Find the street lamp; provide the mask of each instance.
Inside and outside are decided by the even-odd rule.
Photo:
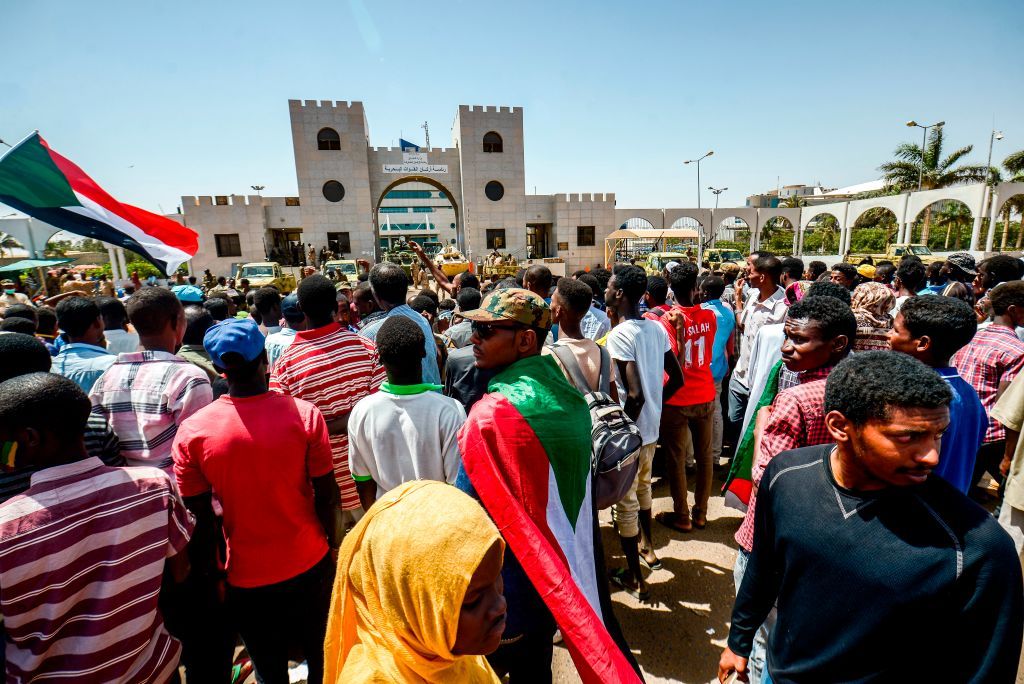
[[[990,142],[988,154],[988,161],[986,167],[988,179],[990,185],[994,180],[991,164],[994,140],[1002,140],[1004,136],[1002,132],[993,129],[990,136]]]
[[[918,191],[922,191],[923,173],[927,132],[929,128],[937,128],[944,125],[944,120],[930,125],[922,125],[913,120],[906,122],[906,127],[919,127],[923,129],[923,134],[921,150],[922,157],[919,169],[919,182]]]
[[[715,196],[715,209],[718,210],[719,195],[728,189],[727,187],[719,188],[715,188],[709,185],[708,188]]]
[[[265,187],[264,185],[251,185],[250,187],[255,191],[256,191],[259,197],[261,197],[261,191],[266,188]]]
[[[699,165],[702,160],[713,155],[713,150],[709,150],[705,155],[697,159],[683,161],[684,165],[691,163],[697,163],[697,190],[698,208],[700,208],[701,197],[700,192],[700,169]]]

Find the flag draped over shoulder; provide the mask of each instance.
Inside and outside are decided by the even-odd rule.
[[[60,229],[125,248],[142,255],[167,274],[195,255],[198,249],[198,237],[195,232],[165,217],[119,202],[108,194],[79,167],[51,149],[36,131],[0,157],[0,202]]]
[[[780,359],[772,368],[767,379],[765,388],[755,407],[753,414],[754,418],[750,420],[738,446],[722,490],[727,506],[745,511],[749,504],[753,488],[752,475],[752,467],[756,457],[754,450],[754,436],[757,412],[763,407],[771,406],[778,392],[779,378],[784,363]]]
[[[590,474],[591,450],[591,421],[586,402],[577,390],[569,385],[551,356],[534,356],[517,362],[491,380],[488,394],[476,403],[459,437],[463,466],[479,498],[559,626],[583,683],[640,681],[606,629],[601,616],[594,559],[593,520]]]

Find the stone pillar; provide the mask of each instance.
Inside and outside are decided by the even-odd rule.
[[[120,269],[117,259],[117,257],[114,246],[108,244],[107,247],[109,262],[111,266],[112,278],[115,282],[124,276],[119,275]]]
[[[999,202],[998,192],[993,192],[990,204],[990,219],[986,242],[985,251],[989,252],[993,251],[993,246],[996,227],[997,213],[997,209]],[[974,242],[972,232],[972,243]],[[979,224],[979,233],[980,231],[980,222]]]
[[[118,258],[123,279],[127,280],[131,276],[127,269],[126,260],[124,252],[124,249],[119,247],[116,251]]]

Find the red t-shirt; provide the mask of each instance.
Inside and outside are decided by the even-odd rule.
[[[270,392],[240,399],[224,395],[185,420],[178,430],[172,450],[175,477],[182,497],[196,496],[212,490],[222,504],[227,542],[227,572],[230,585],[245,588],[264,586],[290,579],[313,567],[329,551],[324,531],[315,511],[311,479],[333,472],[330,442],[325,420],[314,404],[288,396]]]
[[[684,376],[684,386],[673,395],[666,403],[674,406],[686,406],[704,403],[714,400],[715,390],[711,368],[713,347],[717,324],[714,312],[699,306],[687,307],[675,305],[659,321],[668,336],[673,352],[679,360]],[[677,327],[674,314],[681,314],[684,323]],[[680,340],[684,348],[680,352]]]

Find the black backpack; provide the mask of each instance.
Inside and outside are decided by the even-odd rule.
[[[583,395],[590,411],[592,422],[592,452],[591,467],[595,505],[597,509],[607,508],[619,502],[629,491],[636,477],[639,465],[639,451],[643,445],[639,430],[620,405],[609,396],[610,380],[610,356],[606,349],[599,347],[601,354],[601,367],[598,392],[591,389],[572,351],[565,346],[556,343],[550,349],[568,372],[572,382]]]

